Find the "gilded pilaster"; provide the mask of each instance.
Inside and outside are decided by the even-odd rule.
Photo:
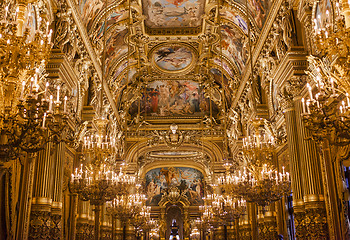
[[[51,153],[51,143],[47,143],[44,150],[40,151],[38,154],[37,160],[34,172],[33,193],[29,226],[29,232],[28,239],[32,240],[37,239],[50,239],[51,214],[52,194],[52,166],[53,168]]]
[[[56,146],[56,150],[54,155],[55,161],[54,160],[53,177],[53,189],[52,200],[53,200],[52,204],[51,213],[51,227],[50,231],[51,239],[56,239],[58,240],[63,239],[62,224],[62,198],[63,176],[63,164],[65,153],[65,143],[61,143]]]
[[[297,239],[305,239],[305,227],[304,223],[305,209],[303,197],[304,193],[303,194],[304,182],[303,175],[301,171],[303,164],[302,165],[299,149],[299,139],[297,129],[297,124],[295,106],[293,100],[293,95],[294,91],[287,86],[285,89],[285,93],[283,97],[283,108],[286,124],[286,128],[288,144],[290,159],[291,183],[292,190],[293,194],[294,218],[295,227]]]
[[[302,108],[301,97],[297,97],[295,100],[296,112],[298,128],[299,142],[300,142],[299,149],[301,154],[300,157],[303,163],[302,171],[304,178],[304,187],[305,217],[304,221],[307,235],[305,239],[329,239],[329,237],[326,208],[325,206],[322,179],[322,171],[319,157],[317,153],[316,144],[312,141],[308,139],[309,135],[308,131],[305,127],[302,117]],[[317,236],[317,238],[312,237]]]

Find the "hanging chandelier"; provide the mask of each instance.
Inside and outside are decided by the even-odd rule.
[[[235,220],[240,218],[246,211],[246,202],[244,199],[232,197],[229,195],[223,195],[221,199],[221,207],[220,216],[223,221],[227,223],[229,223],[235,221]]]
[[[60,94],[60,86],[55,87],[46,82],[45,68],[51,49],[51,40],[52,30],[49,29],[49,23],[44,23],[41,18],[38,19],[36,32],[31,35],[29,29],[22,29],[22,17],[19,13],[20,9],[12,4],[7,6],[2,5],[4,8],[2,19],[0,22],[0,46],[2,50],[0,54],[0,122],[0,157],[2,162],[16,158],[21,151],[29,153],[34,153],[43,149],[45,143],[50,142],[58,143],[63,141],[62,136],[68,119],[67,112],[67,97],[62,98]],[[55,98],[51,93],[55,93],[56,90]]]
[[[240,170],[237,177],[235,177],[236,182],[233,183],[237,185],[238,193],[241,196],[248,202],[254,202],[260,206],[264,207],[280,199],[284,196],[288,195],[290,192],[291,185],[289,173],[284,171],[284,166],[282,172],[277,171],[272,164],[255,164],[243,169],[242,175]]]
[[[334,77],[338,84],[350,95],[350,53],[349,49],[350,45],[350,5],[348,1],[342,1],[340,2],[336,2],[333,12],[326,11],[325,16],[319,15],[313,19],[313,23],[316,47],[322,54],[332,60],[331,66],[334,71]],[[323,17],[328,20],[325,24],[320,21]]]
[[[219,178],[219,183],[223,188],[228,197],[242,197],[248,202],[253,202],[264,207],[280,199],[284,196],[290,193],[290,188],[291,186],[289,173],[285,171],[283,166],[281,173],[273,166],[272,161],[274,150],[274,138],[271,132],[266,125],[266,120],[262,119],[256,119],[251,122],[254,128],[254,134],[244,139],[243,140],[243,154],[245,158],[247,166],[243,168],[243,172],[239,170],[232,174],[227,168],[225,175]],[[227,202],[230,203],[229,198]]]

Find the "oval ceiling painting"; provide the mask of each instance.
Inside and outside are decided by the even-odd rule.
[[[189,47],[182,45],[177,44],[175,45],[168,45],[157,48],[153,51],[152,60],[156,67],[162,71],[171,72],[177,72],[187,70],[191,65],[194,59],[193,53]]]

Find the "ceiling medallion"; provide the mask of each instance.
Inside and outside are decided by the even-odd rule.
[[[193,68],[195,61],[196,63],[197,55],[193,47],[187,44],[175,43],[164,43],[156,46],[151,50],[150,55],[151,60],[153,67],[159,71],[171,74],[186,73]]]

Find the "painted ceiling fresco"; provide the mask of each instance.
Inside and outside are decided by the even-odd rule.
[[[247,1],[248,1],[248,7],[257,25],[261,30],[267,18],[271,6],[273,1],[268,0],[234,0],[237,2],[244,6],[245,6],[246,2]]]
[[[247,48],[248,47],[243,44],[247,41],[246,40],[243,34],[235,27],[229,26],[231,25],[222,25],[220,29],[222,34],[221,45],[223,54],[231,60],[231,62],[235,64],[240,74],[242,72],[245,67],[248,54]],[[220,51],[219,46],[217,46],[217,50]]]
[[[201,17],[204,13],[204,0],[142,0],[143,9],[143,13],[146,17],[146,25],[151,28],[163,28],[186,27],[195,27],[201,25]]]
[[[95,18],[99,12],[103,9],[104,5],[105,4],[103,0],[79,0],[79,8],[81,16],[81,18],[84,24],[87,28],[88,31],[90,29]]]
[[[226,107],[230,106],[232,102],[233,91],[232,90],[229,86],[230,81],[224,73],[218,69],[214,68],[213,67],[210,71],[211,74],[213,74],[214,80],[217,84],[224,87],[224,90],[226,98]]]
[[[125,9],[114,9],[114,11],[108,15],[106,19],[105,20],[103,16],[102,19],[97,24],[95,23],[93,27],[88,27],[88,31],[92,30],[92,38],[97,39],[101,39],[104,31],[108,31],[113,25],[124,20],[128,18],[128,11]],[[105,25],[106,25],[106,29],[104,29]],[[105,23],[106,20],[106,24]]]
[[[202,197],[204,196],[204,187],[203,174],[199,171],[195,169],[191,168],[183,167],[165,167],[163,168],[159,168],[153,169],[148,172],[145,177],[145,186],[147,198],[147,205],[152,205],[154,206],[158,204],[164,194],[164,191],[170,186],[176,186],[179,190],[184,192],[186,196],[192,205],[199,205],[203,203]]]
[[[160,117],[178,116],[195,117],[200,117],[206,114],[207,116],[210,112],[210,106],[209,99],[205,98],[203,92],[200,87],[198,82],[187,80],[166,80],[162,81],[154,81],[148,84],[143,96],[143,100],[140,107],[141,113],[149,116]],[[137,114],[138,109],[138,105],[136,102],[131,105],[130,114],[133,115]],[[217,107],[213,102],[212,107],[212,111],[214,114],[218,112]]]
[[[233,11],[233,10],[228,9],[222,12],[221,11],[221,15],[224,19],[225,18],[230,21],[238,27],[244,34],[248,35],[248,27],[246,21],[238,14]]]
[[[179,71],[184,69],[188,67],[192,62],[193,58],[193,54],[191,50],[187,47],[179,45],[177,46],[173,46],[169,46],[161,47],[155,51],[152,57],[154,62],[160,69],[168,71]]]
[[[109,37],[106,42],[106,60],[105,64],[106,72],[108,73],[112,63],[114,62],[114,60],[118,59],[123,55],[127,53],[128,49],[128,47],[125,41],[125,38],[128,32],[127,28],[123,26],[120,26],[118,30],[116,30],[114,34],[109,36]]]

